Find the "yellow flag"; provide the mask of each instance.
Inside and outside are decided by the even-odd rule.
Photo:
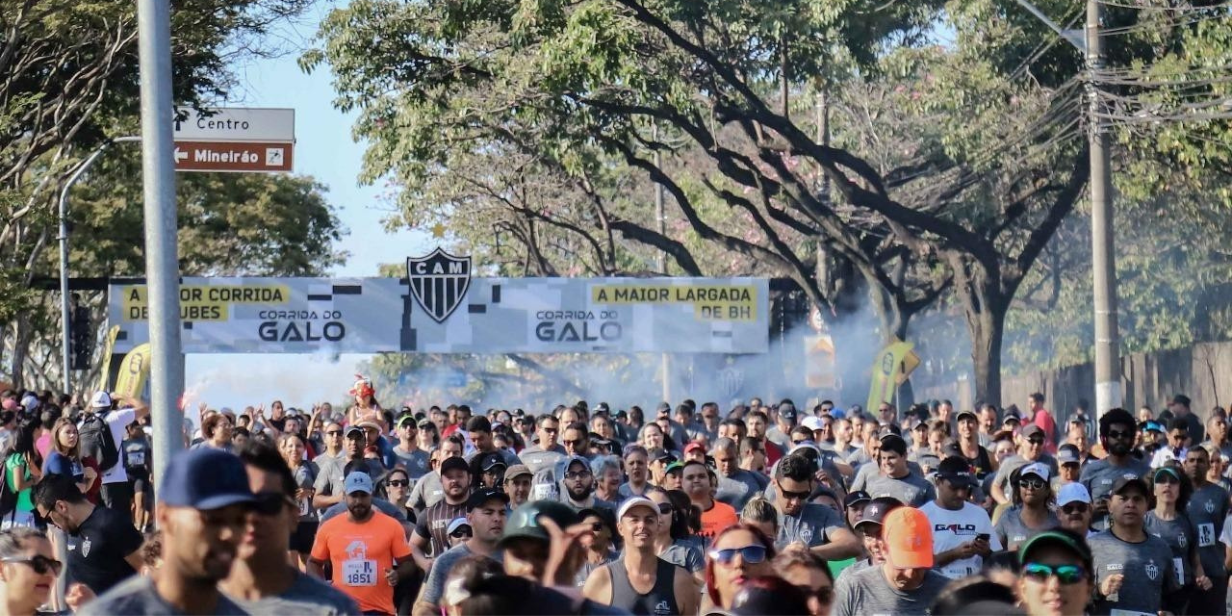
[[[120,367],[115,388],[115,392],[123,396],[132,397],[140,397],[144,389],[146,380],[150,372],[151,348],[149,343],[144,343],[132,349],[125,355]]]
[[[109,380],[110,365],[115,343],[118,337],[120,330],[120,326],[114,325],[109,330],[106,338],[106,342],[102,352],[102,364],[98,384],[94,391],[109,391]]]
[[[897,340],[884,348],[877,356],[872,367],[872,380],[866,408],[870,411],[875,411],[881,403],[889,403],[893,401],[897,385],[901,384],[915,367],[919,365],[919,360],[912,351],[915,344]],[[912,358],[909,366],[904,366],[908,357]]]

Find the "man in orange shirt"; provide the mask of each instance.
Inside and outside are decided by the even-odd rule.
[[[688,495],[693,505],[699,507],[702,512],[702,530],[700,534],[708,544],[719,531],[728,526],[738,522],[737,512],[730,505],[714,500],[709,470],[704,463],[689,461],[684,464],[682,475],[682,488]]]
[[[324,579],[324,566],[327,561],[332,563],[334,586],[354,599],[363,613],[394,615],[393,590],[401,579],[412,574],[414,563],[402,526],[397,521],[372,507],[373,484],[369,474],[353,471],[345,478],[344,487],[348,515],[335,517],[320,525],[311,553],[308,572],[315,577]]]

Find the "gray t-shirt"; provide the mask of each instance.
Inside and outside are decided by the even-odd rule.
[[[1151,470],[1148,462],[1130,457],[1125,466],[1118,466],[1111,464],[1107,458],[1090,462],[1082,468],[1079,481],[1087,488],[1093,503],[1103,499],[1108,499],[1114,482],[1122,476],[1139,478],[1150,476]],[[1094,517],[1092,521],[1092,527],[1097,530],[1103,530],[1107,528],[1107,518]]]
[[[867,461],[858,465],[853,479],[850,486],[849,492],[856,491],[867,490],[868,481],[879,475],[880,471],[880,467],[876,461]],[[922,468],[914,461],[908,460],[907,465],[909,472],[920,477],[924,476]]]
[[[456,563],[465,558],[474,554],[469,548],[465,542],[447,550],[434,560],[420,595],[419,599],[428,603],[439,606],[444,592],[444,588],[450,573]]]
[[[830,542],[833,535],[836,531],[847,528],[840,515],[829,507],[813,503],[805,503],[798,515],[790,516],[779,513],[778,523],[779,529],[776,539],[776,548],[781,550],[793,542],[800,542],[809,548],[825,545]]]
[[[882,567],[869,567],[842,580],[836,587],[831,616],[927,616],[934,601],[951,580],[933,570],[928,571],[921,586],[909,591],[901,591],[891,586],[885,577]]]
[[[179,616],[185,614],[158,595],[153,580],[147,576],[133,576],[109,590],[101,596],[85,605],[77,614],[81,616],[112,616],[117,614],[132,615],[164,615]],[[248,612],[219,592],[218,602],[211,614],[233,616],[250,614]]]
[[[629,483],[627,482],[621,484],[618,488],[617,493],[621,501],[636,495],[632,490]],[[652,486],[648,480],[644,487],[641,495],[645,495],[645,489]]]
[[[1191,550],[1196,548],[1197,535],[1193,525],[1185,514],[1181,513],[1171,520],[1163,520],[1156,516],[1155,511],[1148,511],[1144,519],[1144,528],[1147,533],[1164,541],[1171,550],[1173,563],[1173,572],[1181,585],[1194,582],[1196,572],[1191,565]]]
[[[917,475],[910,473],[904,477],[898,479],[879,475],[869,480],[865,489],[871,498],[892,497],[909,506],[917,508],[936,498],[934,486],[927,480]]]
[[[298,571],[294,571],[295,578],[291,586],[281,594],[252,601],[229,597],[233,601],[253,616],[279,616],[289,614],[313,616],[347,616],[360,614],[359,608],[353,599],[330,585]]]
[[[533,475],[545,468],[555,468],[556,464],[565,458],[566,454],[564,448],[557,444],[550,450],[544,450],[537,445],[532,445],[527,447],[522,450],[521,455],[522,464],[526,465]]]
[[[737,469],[730,477],[719,476],[715,499],[735,508],[738,514],[752,497],[765,489],[770,482],[765,476],[742,469]]]
[[[416,482],[409,495],[408,500],[409,506],[418,512],[422,511],[438,502],[444,498],[444,492],[439,473],[435,471],[430,471],[424,475]]]
[[[430,472],[430,454],[426,451],[419,449],[409,452],[405,452],[395,447],[394,454],[397,459],[399,464],[404,467],[408,474],[409,479],[413,482],[421,478],[426,474]]]
[[[1029,528],[1021,518],[1022,506],[1014,506],[1004,511],[994,526],[994,531],[1004,548],[1011,551],[1016,551],[1021,543],[1025,542],[1031,536],[1042,531],[1056,528],[1060,526],[1059,520],[1054,512],[1049,511],[1045,524],[1038,528]]]
[[[1224,522],[1229,512],[1229,495],[1222,487],[1210,483],[1194,491],[1189,500],[1186,513],[1196,532],[1199,556],[1205,573],[1212,578],[1221,577],[1226,574],[1224,563],[1225,551],[1218,541],[1223,529]]]
[[[703,570],[705,566],[705,559],[700,545],[686,539],[676,541],[657,556],[661,559],[678,566],[686,569],[692,573],[697,573]]]
[[[1092,613],[1098,615],[1110,614],[1113,609],[1155,614],[1162,609],[1162,597],[1165,592],[1173,592],[1179,588],[1172,570],[1172,552],[1164,541],[1148,534],[1143,543],[1129,543],[1118,538],[1110,531],[1103,531],[1087,538],[1093,557],[1097,589],[1110,575],[1124,574],[1124,579],[1114,602],[1102,597],[1096,599]]]

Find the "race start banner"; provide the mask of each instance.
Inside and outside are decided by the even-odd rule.
[[[763,353],[769,349],[769,286],[767,278],[470,278],[470,261],[437,251],[421,259],[408,259],[408,278],[319,279],[315,278],[184,278],[180,289],[183,349],[185,353],[366,353],[395,352],[430,353],[618,353],[641,352],[694,353]],[[148,298],[145,284],[111,284],[108,324],[120,327],[112,352],[125,353],[148,341]]]

